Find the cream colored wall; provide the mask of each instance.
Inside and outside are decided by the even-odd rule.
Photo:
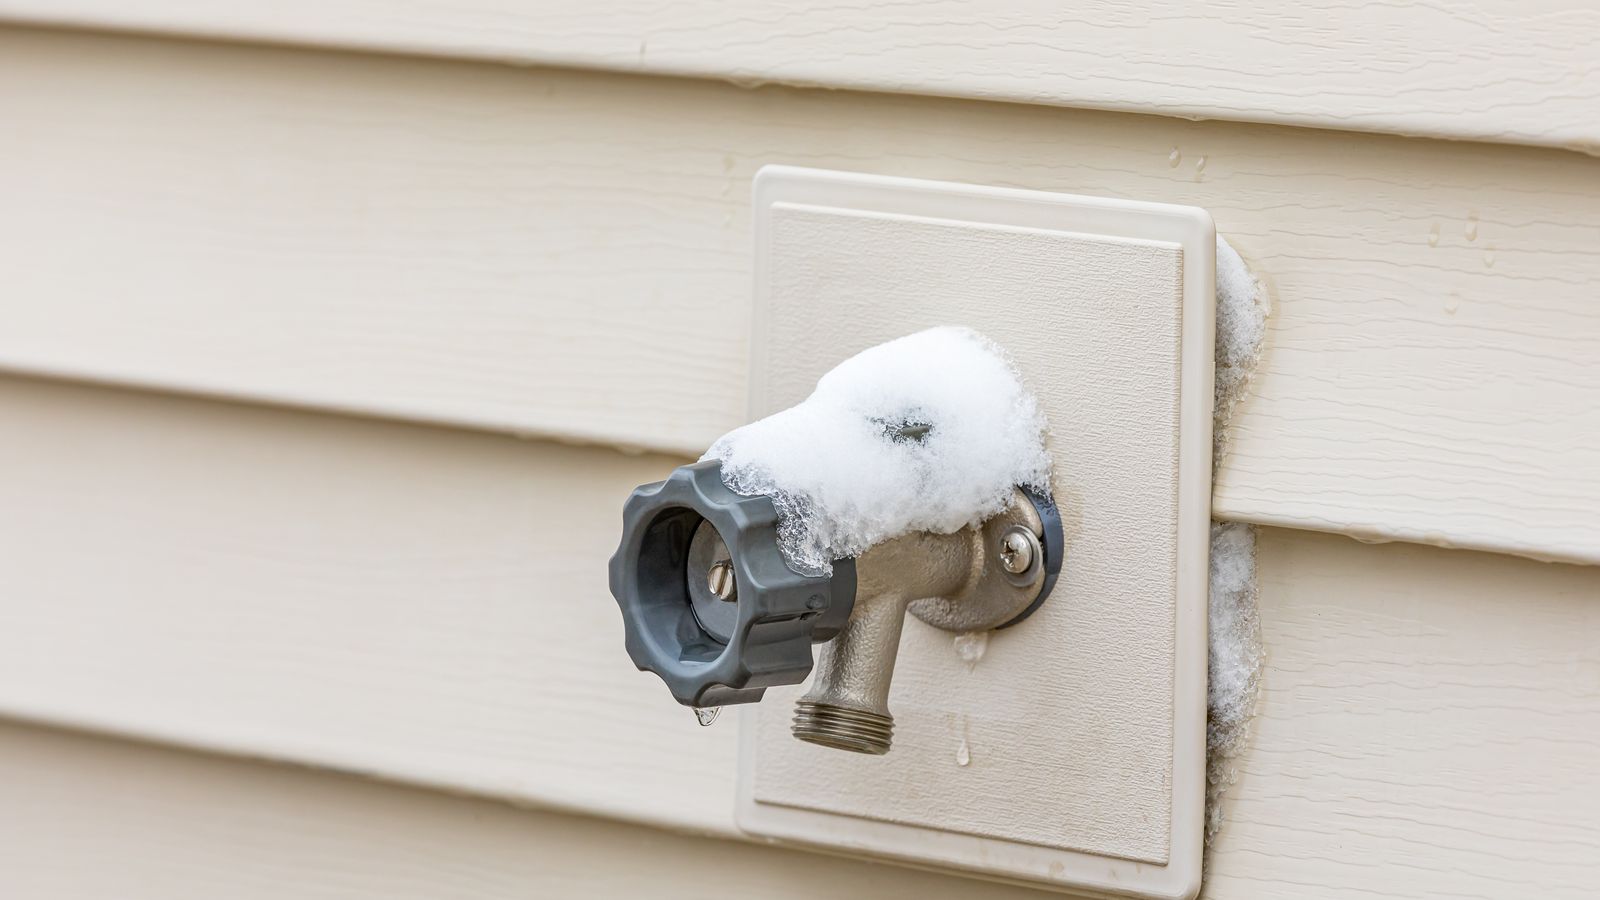
[[[625,491],[677,462],[479,433],[85,386],[0,378],[0,508],[30,512],[0,520],[0,620],[0,714],[357,772],[550,807],[731,837],[736,751],[732,723],[702,729],[650,678],[627,665],[603,573]],[[1289,883],[1300,897],[1443,897],[1535,886],[1544,897],[1587,897],[1600,860],[1582,849],[1600,843],[1600,774],[1591,763],[1600,737],[1600,569],[1270,529],[1261,538],[1262,623],[1268,654],[1255,739],[1224,808],[1228,820],[1208,862],[1211,897],[1278,899]]]
[[[722,0],[595,0],[577,5],[559,0],[442,0],[398,4],[388,0],[280,0],[269,5],[209,0],[0,0],[0,18],[206,36],[721,79],[744,85],[780,83],[1130,111],[1174,117],[1230,119],[1600,150],[1600,126],[1592,112],[1600,98],[1600,74],[1591,63],[1600,10],[1584,0],[1478,0],[1468,10],[1428,4],[1326,0],[1313,6],[1286,0],[1227,5],[1158,0],[1130,4],[1116,0],[1009,0],[980,4],[741,0],[734,14]]]
[[[274,766],[12,724],[0,724],[0,895],[18,900],[281,900],[286,897],[336,900],[525,900],[531,898],[698,900],[705,898],[916,900],[959,893],[974,900],[1022,900],[1041,896],[1030,890],[949,878],[901,868],[668,832],[587,817],[567,816],[302,769]]]
[[[1201,204],[1265,275],[1279,303],[1271,345],[1213,500],[1219,514],[1269,523],[1591,561],[1600,558],[1599,406],[1600,166],[1574,153],[908,97],[739,88],[702,82],[10,29],[0,33],[0,255],[7,273],[0,301],[0,490],[0,715],[388,778],[614,820],[608,823],[287,769],[6,726],[0,744],[0,893],[37,896],[264,894],[314,871],[331,896],[702,893],[706,877],[746,894],[850,894],[1009,893],[962,880],[641,829],[618,820],[732,837],[733,729],[701,727],[626,663],[603,577],[621,498],[739,419],[745,362],[741,338],[699,345],[691,367],[658,342],[714,319],[741,335],[748,311],[746,182],[760,163],[787,162]],[[1600,569],[1268,528],[1261,543],[1262,617],[1268,653],[1258,727],[1208,865],[1211,898],[1588,896],[1599,875]],[[33,379],[40,374],[231,398],[227,401]],[[593,443],[668,451],[631,456]]]
[[[1231,519],[1600,563],[1600,365],[1600,306],[1600,161],[1573,153],[885,95],[744,89],[703,82],[141,39],[0,30],[0,105],[10,126],[0,148],[0,243],[12,250],[0,303],[0,367],[385,415],[518,433],[695,454],[742,419],[750,295],[749,181],[760,164],[785,163],[1201,205],[1269,283],[1277,305],[1267,354],[1215,490],[1216,512]],[[710,321],[726,329],[714,342],[702,339]]]

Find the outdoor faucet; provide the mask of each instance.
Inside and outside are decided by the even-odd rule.
[[[958,634],[1010,627],[1028,617],[1048,596],[1062,562],[1062,530],[1055,505],[1037,492],[1017,487],[1009,507],[981,523],[949,533],[914,532],[874,545],[857,558],[834,560],[831,573],[797,571],[784,559],[779,540],[779,512],[769,496],[738,494],[725,485],[716,460],[679,467],[664,481],[638,487],[625,504],[622,541],[610,564],[610,586],[624,617],[627,650],[639,669],[658,674],[681,704],[699,708],[760,701],[768,687],[800,683],[815,670],[812,687],[797,703],[791,732],[799,739],[832,748],[876,755],[890,751],[894,723],[887,702],[906,613],[930,625]],[[812,644],[823,645],[813,662]]]

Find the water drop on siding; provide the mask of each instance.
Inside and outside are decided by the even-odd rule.
[[[974,666],[984,657],[989,639],[989,631],[969,632],[956,635],[953,640],[953,645],[958,656],[970,666]]]
[[[694,710],[699,725],[703,727],[709,726],[716,721],[721,711],[721,707],[709,707],[707,708],[695,707]]]

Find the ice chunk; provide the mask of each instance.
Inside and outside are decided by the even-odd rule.
[[[1049,460],[1045,446],[1045,426],[1036,401],[1002,351],[989,340],[965,328],[941,327],[912,334],[863,351],[825,374],[805,402],[724,435],[702,457],[722,461],[722,479],[735,493],[771,495],[780,515],[780,546],[790,566],[805,573],[830,572],[835,559],[855,557],[876,544],[917,530],[949,534],[1003,511],[1019,484],[1048,494]]]

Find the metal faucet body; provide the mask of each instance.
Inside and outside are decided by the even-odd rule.
[[[1048,582],[1043,549],[1044,524],[1034,504],[1019,490],[1011,507],[983,524],[947,534],[917,532],[877,545],[857,559],[857,594],[852,614],[840,633],[820,648],[810,689],[797,703],[791,732],[799,739],[832,748],[871,754],[885,754],[891,747],[894,721],[887,702],[907,611],[933,626],[958,633],[989,630],[1013,624],[1031,612]]]
[[[812,689],[800,700],[792,732],[802,740],[856,752],[882,754],[890,749],[894,722],[887,703],[906,614],[929,625],[959,634],[1007,627],[1027,617],[1047,597],[1062,563],[1063,541],[1059,515],[1049,499],[1017,488],[1008,507],[986,520],[949,533],[916,532],[881,543],[856,558],[834,559],[831,573],[795,571],[784,556],[779,537],[781,518],[771,497],[735,493],[722,481],[720,461],[711,460],[679,467],[665,480],[636,488],[623,508],[623,536],[609,566],[610,587],[622,613],[625,646],[636,667],[658,675],[678,702],[700,710],[725,704],[758,702],[772,686],[796,684],[813,674]]]

